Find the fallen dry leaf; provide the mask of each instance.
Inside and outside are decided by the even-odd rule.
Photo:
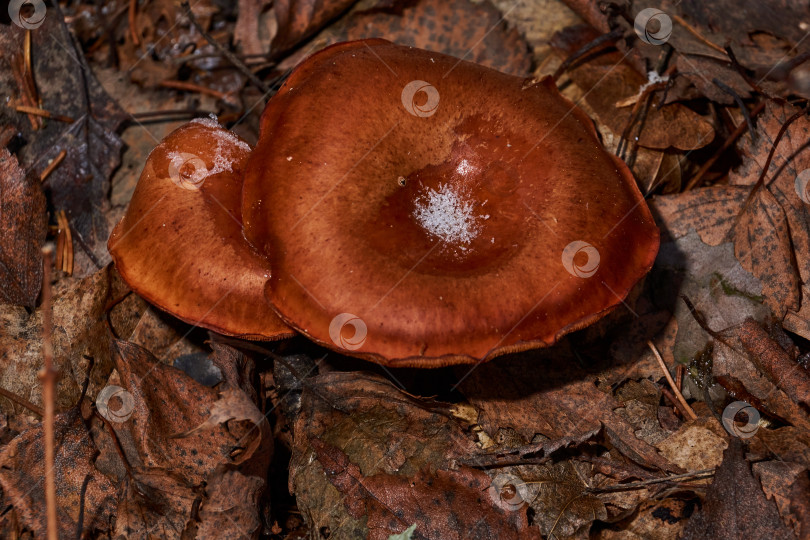
[[[313,438],[310,443],[329,480],[344,495],[344,505],[356,520],[367,516],[368,538],[372,540],[387,540],[391,534],[401,533],[416,524],[412,538],[452,540],[472,537],[484,539],[541,538],[536,529],[530,529],[524,512],[504,510],[495,504],[490,491],[491,479],[483,472],[467,467],[448,470],[439,470],[433,473],[421,471],[412,477],[382,473],[364,476],[358,466],[350,462],[346,454],[336,447]]]
[[[78,407],[56,416],[54,423],[54,433],[55,443],[54,472],[57,489],[57,518],[60,531],[77,531],[81,514],[82,522],[81,536],[108,529],[115,514],[117,487],[109,478],[99,472],[94,465],[97,453]],[[45,473],[43,426],[39,425],[19,435],[0,452],[0,486],[2,486],[4,506],[9,505],[22,524],[40,538],[46,537],[47,526],[44,477]]]
[[[39,295],[42,283],[42,255],[40,250],[44,242],[47,223],[46,206],[45,198],[37,180],[26,176],[16,159],[4,148],[0,148],[0,220],[3,225],[0,229],[0,301],[33,308]]]
[[[719,540],[746,538],[761,539],[789,538],[793,535],[781,520],[775,504],[766,498],[759,484],[751,472],[750,465],[744,459],[743,446],[739,439],[733,437],[729,447],[725,452],[722,464],[716,472],[713,483],[708,490],[704,505],[690,520],[685,527],[683,536],[684,540],[711,538]]]
[[[328,39],[328,43],[339,41],[378,37],[397,43],[439,52],[484,65],[512,75],[526,76],[530,73],[531,59],[526,43],[514,28],[508,27],[501,13],[487,0],[474,3],[469,0],[418,0],[414,2],[351,13]]]
[[[271,45],[273,55],[277,56],[278,54],[287,50],[322,27],[353,4],[357,0],[275,0],[273,4],[273,11],[276,18],[277,34],[273,37]]]
[[[471,371],[468,367],[457,370],[462,374],[470,372],[458,388],[482,412],[478,422],[491,435],[500,427],[511,427],[520,431],[528,441],[539,433],[550,439],[576,438],[577,434],[597,431],[603,426],[605,438],[628,458],[644,466],[669,471],[680,470],[658,453],[655,448],[635,436],[633,427],[613,410],[621,406],[611,395],[600,392],[589,377],[588,371],[577,366],[575,357],[566,361],[562,358],[541,360],[534,354],[519,354],[499,362],[483,364]],[[536,369],[537,364],[544,362],[554,362],[547,369]]]
[[[598,121],[607,125],[617,136],[622,134],[630,127],[633,110],[632,106],[617,106],[620,102],[639,95],[643,87],[649,83],[648,78],[638,72],[629,64],[624,62],[624,54],[617,52],[607,52],[602,48],[602,54],[591,53],[585,63],[580,63],[565,73],[584,93],[584,100],[589,106]],[[711,143],[715,134],[711,124],[685,106],[677,103],[667,104],[657,103],[653,97],[653,105],[645,116],[642,123],[631,132],[639,145],[650,149],[665,150],[671,147],[680,150],[696,150]],[[552,39],[551,44],[564,60],[600,35],[586,26],[578,26],[559,33]]]
[[[380,475],[392,484],[406,486],[411,481],[438,470],[449,470],[453,461],[472,456],[478,451],[474,440],[453,417],[449,405],[416,399],[403,393],[381,377],[362,372],[328,372],[305,380],[299,413],[295,423],[289,486],[295,494],[300,509],[315,530],[326,527],[337,537],[359,536],[364,537],[371,533],[365,522],[343,507],[343,495],[333,486],[320,463],[313,459],[316,451],[311,444],[316,440],[333,447],[366,477]],[[401,503],[406,506],[417,504],[409,499],[418,496],[419,491],[408,488],[410,494]],[[405,523],[395,519],[396,532],[401,532],[414,522]],[[468,472],[477,483],[483,481],[487,474]],[[439,517],[431,513],[429,528],[440,526],[431,522]],[[447,472],[446,481],[453,482],[453,473]],[[398,498],[407,496],[397,488]],[[364,501],[359,500],[355,503],[362,506]],[[488,481],[481,490],[489,488]]]
[[[249,504],[264,488],[272,447],[268,429],[255,429],[256,423],[240,421],[240,417],[263,418],[254,405],[251,411],[243,391],[233,388],[222,401],[217,399],[217,391],[198,383],[181,371],[161,363],[146,350],[128,342],[114,341],[115,362],[121,385],[130,399],[128,414],[123,421],[109,421],[131,471],[119,500],[117,534],[155,534],[161,537],[178,538],[185,532],[203,527],[207,535],[226,509],[233,509],[234,530],[255,531],[259,508]],[[231,470],[242,476],[234,476],[245,488],[242,502],[234,501],[223,483]],[[194,510],[197,504],[209,509],[202,522],[196,522]],[[206,429],[195,429],[213,416],[218,420]],[[181,438],[171,435],[191,431]]]
[[[89,390],[94,394],[103,387],[113,366],[109,349],[109,328],[107,324],[107,307],[127,294],[128,289],[113,268],[109,266],[82,279],[64,280],[53,298],[53,331],[54,365],[63,374],[57,383],[56,405],[58,410],[67,410],[78,402],[84,382],[89,378]],[[38,405],[42,404],[41,384],[37,375],[43,365],[42,352],[42,308],[30,313],[20,307],[0,304],[0,386]],[[120,304],[121,310],[113,310],[114,329],[125,333],[130,332],[144,306],[133,299]],[[20,406],[0,398],[5,411],[20,411]]]
[[[790,357],[778,343],[771,339],[767,332],[752,319],[748,319],[741,326],[739,335],[742,343],[749,354],[753,363],[778,387],[784,391],[795,402],[810,408],[810,374],[799,364]]]
[[[31,32],[33,74],[42,108],[52,113],[71,118],[70,122],[48,120],[42,129],[34,129],[24,115],[7,106],[0,107],[0,124],[17,124],[25,143],[17,154],[23,169],[38,177],[62,150],[66,152],[64,159],[48,177],[43,186],[54,209],[66,211],[75,241],[75,275],[82,277],[97,270],[110,260],[105,246],[110,227],[107,221],[109,178],[120,161],[121,142],[116,133],[126,114],[106,93],[97,81],[82,52],[76,45],[57,8],[53,7],[52,16],[46,17],[37,32]],[[9,65],[21,61],[26,30],[13,24],[4,26],[0,39],[0,94],[10,97],[10,105],[20,104],[29,91],[10,75],[13,71]]]

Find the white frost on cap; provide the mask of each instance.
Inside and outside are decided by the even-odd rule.
[[[216,119],[216,118],[213,114],[209,117],[202,117],[191,120],[191,123],[196,123],[212,129],[213,131],[212,135],[219,140],[236,146],[245,151],[249,151],[251,150],[249,145],[237,137],[235,134],[221,126]]]
[[[445,242],[456,244],[469,244],[480,232],[480,219],[488,219],[489,215],[479,216],[474,215],[475,204],[468,197],[465,193],[457,191],[451,186],[447,184],[440,184],[438,190],[427,188],[415,202],[415,208],[412,215],[419,225],[430,234],[438,237]]]

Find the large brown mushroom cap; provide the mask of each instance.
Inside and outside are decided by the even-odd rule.
[[[659,244],[659,232],[627,166],[601,147],[590,119],[559,94],[550,80],[535,84],[448,56],[377,40],[338,44],[313,55],[295,71],[264,111],[260,140],[248,163],[243,192],[244,235],[274,264],[265,294],[286,322],[315,341],[350,354],[393,366],[431,367],[489,359],[501,354],[552,344],[563,335],[596,321],[619,303],[652,266]]]
[[[153,304],[187,322],[230,335],[253,339],[277,339],[295,334],[275,314],[263,299],[263,286],[270,274],[268,262],[247,243],[242,235],[241,212],[241,192],[243,173],[251,147],[210,119],[191,121],[171,133],[150,154],[125,216],[115,228],[108,242],[108,248],[120,273],[134,291]]]

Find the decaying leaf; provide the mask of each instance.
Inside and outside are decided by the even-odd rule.
[[[683,538],[687,540],[707,538],[714,538],[720,540],[746,538],[772,539],[779,538],[789,538],[793,535],[781,520],[775,504],[766,498],[759,484],[751,472],[750,465],[745,461],[742,442],[734,437],[724,455],[723,462],[717,471],[703,507],[692,517],[684,530]]]
[[[35,129],[22,113],[12,108],[30,98],[31,89],[12,76],[12,64],[23,64],[25,29],[13,24],[4,24],[0,37],[0,93],[10,98],[9,106],[0,107],[0,124],[16,124],[25,143],[17,154],[22,168],[38,177],[61,152],[66,152],[63,161],[49,174],[44,186],[54,210],[65,210],[76,242],[75,274],[80,277],[95,271],[109,261],[106,245],[109,229],[107,221],[109,178],[120,159],[121,142],[116,133],[126,114],[106,93],[96,79],[81,50],[77,47],[62,19],[58,7],[54,6],[37,32],[31,32],[33,76],[42,108],[54,114],[69,118],[71,122],[48,120],[41,129]]]
[[[664,470],[678,470],[650,445],[635,436],[633,427],[613,411],[621,405],[611,395],[600,392],[588,376],[588,371],[579,367],[573,358],[568,362],[539,359],[536,354],[516,355],[500,362],[480,365],[461,382],[460,389],[471,402],[481,410],[479,422],[486,431],[493,435],[498,428],[511,427],[520,431],[526,440],[532,440],[537,433],[554,440],[594,431],[602,425],[606,439],[628,458],[644,466]],[[546,369],[536,370],[537,364],[544,361],[554,363]],[[462,373],[468,372],[470,368],[460,368]]]
[[[336,463],[346,461],[340,470],[350,467],[366,477],[380,475],[393,485],[405,487],[411,481],[425,481],[438,470],[447,471],[446,482],[453,482],[452,464],[456,461],[472,456],[478,451],[474,440],[454,418],[448,405],[416,399],[403,393],[385,379],[363,372],[328,372],[306,380],[301,399],[301,408],[294,427],[294,442],[290,473],[290,490],[295,493],[299,506],[314,528],[328,527],[333,536],[364,536],[373,533],[358,515],[365,515],[365,510],[347,511],[343,505],[344,496],[333,486],[320,463],[312,459],[317,450],[311,444],[316,440],[337,450],[332,459]],[[465,473],[475,483],[484,482],[482,492],[490,486],[485,473]],[[394,519],[396,528],[392,532],[401,532],[414,523]],[[440,526],[431,522],[441,517],[431,513],[425,518],[429,528]],[[402,505],[423,504],[403,498]],[[406,493],[397,487],[396,497],[405,497]],[[408,487],[408,499],[419,494]],[[362,508],[365,500],[354,498],[355,504]]]
[[[468,467],[448,470],[439,470],[432,474],[423,471],[412,477],[390,474],[363,475],[359,467],[349,461],[347,456],[336,447],[313,438],[310,443],[329,480],[344,495],[344,504],[352,516],[357,519],[367,516],[368,538],[372,540],[386,540],[393,534],[401,533],[414,524],[416,528],[412,537],[430,539],[459,539],[471,537],[486,539],[540,538],[538,530],[529,528],[525,513],[518,511],[522,505],[509,511],[499,508],[492,499],[496,496],[490,492],[491,481],[485,473]]]
[[[375,37],[384,38],[399,44],[413,46],[454,56],[515,75],[526,76],[530,72],[531,58],[526,43],[514,28],[508,27],[501,14],[489,1],[475,2],[468,0],[418,0],[414,2],[387,6],[387,2],[381,2],[381,8],[354,12],[347,17],[342,25],[327,34],[327,43]]]
[[[85,380],[89,377],[89,389],[93,393],[100,391],[112,369],[106,311],[109,305],[120,300],[129,290],[112,267],[106,267],[84,278],[63,281],[61,289],[55,293],[53,303],[53,331],[54,365],[62,373],[57,385],[56,405],[59,410],[65,410],[77,404]],[[36,375],[43,365],[42,352],[42,311],[40,307],[30,315],[24,308],[0,304],[0,386],[36,404],[42,404],[41,382]],[[144,306],[134,296],[119,304],[122,317],[113,316],[116,329],[125,333],[130,332]],[[19,406],[0,398],[6,411],[19,410]]]
[[[250,443],[242,454],[235,459],[233,463],[238,464],[251,457],[262,441],[272,440],[269,436],[269,428],[266,419],[258,409],[253,401],[239,388],[229,387],[220,392],[220,397],[210,408],[210,415],[203,423],[192,429],[172,436],[172,438],[186,438],[207,430],[210,430],[231,420],[247,420],[254,424],[258,433],[248,439]]]
[[[567,76],[584,92],[584,99],[600,122],[605,124],[617,135],[623,134],[630,126],[634,115],[632,106],[618,106],[621,102],[640,95],[650,81],[638,72],[629,64],[624,62],[625,55],[618,52],[603,52],[567,72]],[[656,103],[654,98],[654,103],[641,122],[640,126],[630,131],[638,145],[652,149],[665,150],[671,147],[680,150],[695,150],[710,144],[714,137],[714,130],[711,124],[683,105],[677,103],[669,104]],[[598,37],[598,33],[584,26],[580,26],[556,35],[551,43],[563,58],[567,58],[588,43]]]
[[[40,250],[44,242],[47,222],[44,196],[37,180],[26,176],[14,157],[4,148],[0,148],[0,302],[34,307],[41,288],[42,280],[42,255]]]
[[[161,363],[144,349],[125,341],[114,341],[113,346],[120,386],[128,393],[130,410],[123,421],[110,421],[108,425],[112,428],[130,469],[119,501],[117,529],[118,534],[155,534],[162,537],[179,538],[184,532],[203,527],[207,535],[227,509],[233,509],[234,530],[255,531],[259,508],[250,504],[264,488],[267,469],[272,452],[272,440],[267,429],[256,429],[254,422],[240,422],[240,418],[264,419],[253,404],[247,405],[245,392],[232,387],[222,400],[217,400],[217,391],[198,383],[181,371]],[[241,501],[232,500],[227,484],[227,477],[245,487]],[[195,520],[194,508],[197,504],[208,509],[201,524]],[[195,429],[212,417],[218,419],[205,429]],[[182,439],[171,435],[181,432],[189,432]]]
[[[53,471],[57,487],[57,515],[60,531],[77,531],[80,515],[83,515],[81,532],[82,536],[98,530],[108,530],[114,515],[118,488],[108,477],[99,472],[94,465],[97,453],[78,407],[57,416],[54,423],[54,435],[56,446]],[[39,538],[46,537],[47,525],[44,478],[45,474],[44,441],[43,428],[39,425],[21,434],[0,452],[0,485],[3,491],[3,503],[11,507],[23,524]]]

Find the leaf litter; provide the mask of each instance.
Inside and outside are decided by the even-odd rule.
[[[563,91],[592,117],[606,147],[627,161],[648,197],[663,235],[661,251],[653,271],[622,308],[551,349],[507,356],[472,369],[388,370],[333,354],[299,338],[269,344],[232,340],[199,330],[154,309],[130,292],[107,262],[106,238],[135,184],[144,156],[171,127],[211,110],[246,140],[255,142],[264,96],[188,19],[182,6],[117,2],[107,11],[98,2],[48,8],[42,27],[28,31],[13,23],[0,22],[0,85],[10,100],[0,111],[0,300],[0,485],[5,509],[0,525],[3,537],[46,536],[45,474],[57,478],[57,524],[63,536],[151,538],[231,537],[266,538],[593,538],[806,537],[810,532],[810,384],[806,370],[810,330],[810,235],[806,44],[807,7],[798,2],[664,3],[657,7],[673,25],[665,45],[650,44],[633,26],[644,5],[631,1],[605,11],[590,0],[523,2],[340,0],[281,2],[243,0],[231,8],[203,0],[192,7],[197,21],[216,41],[230,48],[271,88],[308,53],[339,40],[378,37],[446,53],[535,79],[554,73]],[[41,386],[43,310],[39,294],[42,285],[54,288],[54,361],[61,375],[56,392],[54,471],[45,471]],[[53,283],[42,284],[41,246],[59,238],[65,257],[75,252],[73,275],[61,271]],[[675,382],[669,384],[650,342]]]

